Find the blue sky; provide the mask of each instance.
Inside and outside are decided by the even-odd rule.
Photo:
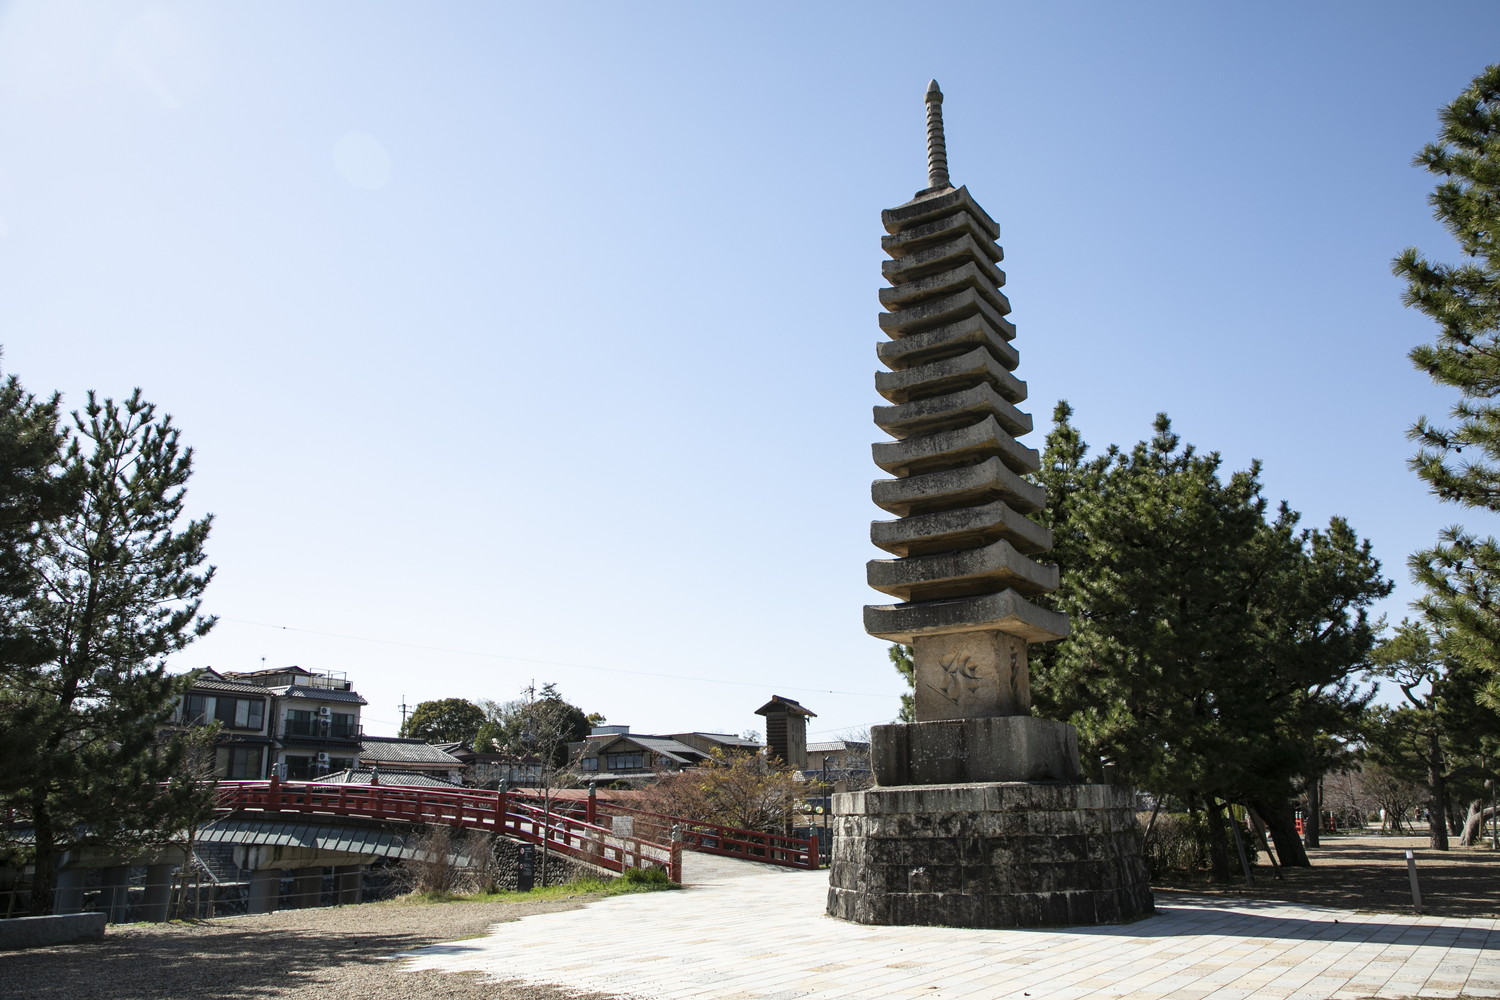
[[[1452,521],[1494,532],[1486,518],[1436,504],[1406,469],[1406,426],[1451,404],[1405,360],[1435,329],[1403,306],[1388,261],[1409,244],[1447,260],[1455,252],[1425,203],[1433,182],[1410,158],[1436,132],[1435,112],[1499,55],[1500,11],[1493,3],[1406,4],[828,3],[9,3],[0,8],[0,299],[5,370],[77,407],[89,387],[121,397],[138,385],[177,420],[198,458],[190,502],[218,517],[209,551],[220,572],[206,603],[222,622],[176,664],[239,669],[290,664],[346,672],[369,701],[367,730],[394,733],[402,698],[511,698],[531,679],[637,730],[747,729],[771,692],[802,699],[827,735],[891,718],[900,682],[860,623],[869,541],[873,385],[881,212],[925,186],[921,92],[931,76],[945,89],[951,171],[998,220],[1038,448],[1057,398],[1068,398],[1091,445],[1136,442],[1164,410],[1185,439],[1239,467],[1261,458],[1267,491],[1318,524],[1346,515],[1401,585],[1383,611],[1397,619],[1413,596],[1404,559]]]

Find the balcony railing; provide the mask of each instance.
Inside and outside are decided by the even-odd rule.
[[[286,720],[283,725],[282,738],[312,738],[350,740],[358,740],[362,735],[362,725],[355,723],[341,723],[325,719],[314,720]]]

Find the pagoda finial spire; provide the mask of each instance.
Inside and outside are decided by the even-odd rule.
[[[942,111],[943,95],[935,78],[929,82],[925,95],[929,191],[938,191],[951,187],[948,170]]]

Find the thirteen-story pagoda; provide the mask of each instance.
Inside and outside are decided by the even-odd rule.
[[[1045,505],[1045,490],[1024,478],[1039,469],[1039,454],[1016,439],[1032,431],[1032,417],[1017,407],[1026,400],[1027,385],[1013,374],[1019,363],[1000,264],[999,227],[964,188],[949,183],[941,117],[942,95],[934,80],[927,89],[929,186],[905,205],[883,212],[886,288],[881,290],[881,327],[892,339],[878,346],[879,359],[891,370],[876,375],[876,389],[891,404],[874,408],[875,423],[895,440],[874,445],[875,464],[896,478],[874,482],[872,500],[899,519],[872,524],[872,542],[898,558],[869,562],[869,585],[903,603],[865,608],[865,629],[877,637],[912,645],[916,664],[915,707],[918,721],[1025,716],[1030,712],[1026,643],[1061,639],[1068,631],[1067,617],[1027,600],[1058,588],[1058,567],[1042,560],[1052,547],[1051,532],[1028,517]]]
[[[1039,454],[1016,440],[1033,430],[1017,365],[996,224],[963,187],[953,188],[948,176],[939,90],[934,81],[926,92],[929,182],[910,202],[883,213],[887,254],[880,325],[890,339],[877,349],[888,371],[876,374],[876,387],[888,404],[875,407],[875,423],[893,439],[873,445],[875,463],[891,477],[872,484],[873,501],[896,518],[872,524],[872,541],[895,558],[870,561],[868,583],[900,603],[865,607],[865,628],[874,636],[913,647],[915,721],[872,727],[871,750],[875,787],[833,795],[835,822],[828,913],[865,924],[933,924],[957,927],[1020,927],[1121,922],[1152,913],[1153,905],[1130,788],[1082,783],[1076,731],[1069,723],[1031,716],[1027,646],[1066,637],[1068,618],[1031,600],[1056,590],[1060,571],[1046,560],[1052,534],[1030,516],[1045,506],[1045,490],[1026,479],[1039,468]]]

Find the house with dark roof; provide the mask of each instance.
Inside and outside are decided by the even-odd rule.
[[[313,671],[293,666],[244,672],[204,670],[180,702],[179,720],[187,724],[220,722],[222,726],[216,749],[216,777],[235,779],[264,778],[272,772],[291,780],[307,780],[358,765],[362,731],[358,715],[366,700],[356,693],[343,673]]]
[[[811,742],[806,745],[808,764],[805,772],[807,776],[832,784],[843,782],[849,784],[851,788],[837,788],[836,791],[855,790],[872,775],[869,742],[844,739],[829,741]]]
[[[181,725],[203,725],[218,723],[221,727],[214,746],[213,777],[230,780],[254,780],[266,777],[268,763],[274,751],[272,723],[274,695],[266,689],[219,673],[209,668],[198,673],[192,686],[179,700],[175,721]]]
[[[715,751],[735,753],[758,753],[765,747],[761,742],[746,737],[729,734],[702,732],[668,734],[668,737],[709,755]]]
[[[396,783],[386,780],[397,775],[420,776],[434,779],[449,785],[462,785],[465,764],[456,756],[422,740],[413,738],[364,736],[359,745],[359,762],[362,769],[378,769],[381,783]]]
[[[569,745],[571,756],[584,780],[602,784],[620,782],[638,786],[647,783],[659,772],[680,770],[709,760],[710,754],[672,737],[630,733],[626,726],[601,726],[583,740]]]
[[[466,786],[496,790],[503,784],[510,787],[539,785],[542,776],[543,760],[535,755],[521,756],[493,751],[477,751],[465,742],[433,744],[439,749],[457,758],[464,766],[463,782]]]

